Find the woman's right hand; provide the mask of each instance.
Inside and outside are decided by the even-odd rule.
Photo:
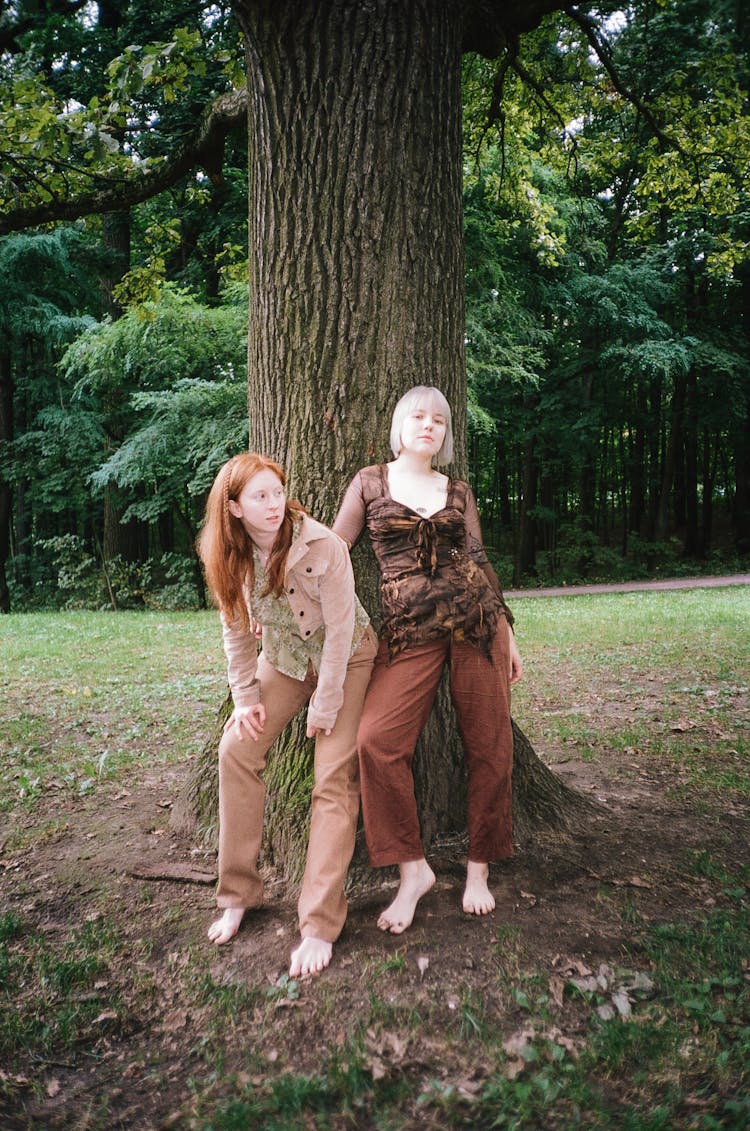
[[[256,742],[264,730],[266,718],[265,708],[261,702],[251,706],[235,708],[224,727],[225,734],[233,727],[236,737],[241,740],[249,736]]]

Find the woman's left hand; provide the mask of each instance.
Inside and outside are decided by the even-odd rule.
[[[509,643],[509,658],[510,662],[509,675],[510,684],[512,685],[518,682],[522,678],[523,672],[523,663],[511,627],[508,623]]]
[[[312,725],[308,721],[306,729],[306,734],[307,738],[313,738],[320,734],[330,735],[331,731],[331,728],[326,729]]]

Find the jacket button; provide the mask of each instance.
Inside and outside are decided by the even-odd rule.
[[[310,635],[311,631],[312,630],[306,630],[306,631],[305,635],[308,636]]]
[[[311,573],[312,571],[312,567],[306,567],[306,571],[307,573]]]
[[[299,612],[299,616],[302,617],[304,616],[304,610],[302,610]]]
[[[294,587],[290,587],[288,591],[290,593],[288,594],[293,594],[295,591]]]

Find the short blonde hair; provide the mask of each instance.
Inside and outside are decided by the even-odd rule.
[[[453,433],[450,406],[443,393],[438,388],[420,385],[412,388],[403,395],[395,406],[392,419],[390,435],[390,447],[397,458],[401,449],[401,433],[404,421],[416,409],[422,409],[431,412],[440,411],[446,418],[446,431],[444,440],[436,461],[438,465],[447,465],[453,460]]]

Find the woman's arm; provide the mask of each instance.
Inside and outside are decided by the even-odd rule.
[[[345,494],[332,528],[348,545],[351,550],[362,534],[366,521],[366,506],[362,487],[361,472],[358,472],[352,480]]]
[[[466,551],[481,568],[487,577],[493,590],[500,601],[506,618],[512,627],[514,621],[513,614],[505,602],[499,582],[494,570],[488,559],[483,543],[480,520],[476,501],[472,491],[467,487],[464,517],[466,534]]]
[[[507,628],[509,639],[509,681],[511,685],[515,684],[522,678],[523,672],[523,663],[517,645],[513,631],[508,621]],[[497,630],[502,631],[502,621]]]
[[[257,638],[253,628],[254,622],[251,613],[249,627],[243,628],[238,620],[229,622],[222,612],[221,618],[224,649],[227,660],[227,675],[235,708],[255,706],[260,703],[260,683],[257,677]]]
[[[319,588],[322,618],[325,632],[316,689],[308,707],[308,731],[313,729],[331,732],[344,697],[343,687],[351,652],[355,620],[355,592],[353,572],[348,551],[343,539],[330,533],[329,562],[320,577]]]

